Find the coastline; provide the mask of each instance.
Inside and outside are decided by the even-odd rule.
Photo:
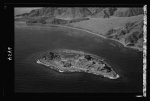
[[[129,48],[140,51],[141,53],[143,50],[137,47],[133,46],[128,46],[124,43],[118,40],[110,38],[108,38],[105,36],[101,34],[95,33],[97,32],[89,31],[91,30],[81,28],[69,26],[59,26],[62,27],[66,27],[70,28],[84,31],[98,36],[103,37],[101,38],[112,40],[118,42],[122,45],[127,48]]]
[[[54,25],[52,26],[64,27],[68,28],[75,29],[87,32],[97,36],[101,37],[105,39],[109,39],[120,43],[122,43],[120,44],[127,48],[129,48],[142,52],[143,50],[137,47],[133,46],[128,46],[122,42],[118,40],[110,38],[105,37],[104,35],[98,34],[94,32],[90,31],[87,29],[80,28],[76,27],[74,27],[67,25],[69,26],[63,25]]]
[[[140,48],[133,46],[128,46],[124,43],[118,40],[110,38],[108,38],[105,36],[101,34],[94,32],[90,30],[77,27],[76,27],[69,25],[65,25],[51,24],[44,24],[44,26],[51,27],[52,26],[53,27],[57,26],[55,27],[62,27],[74,29],[84,31],[92,34],[100,37],[106,39],[112,40],[117,42],[124,46],[126,48],[128,48],[136,50],[140,52],[144,51]],[[32,25],[37,25],[37,23],[35,24]],[[39,23],[38,23],[38,24],[43,25]],[[23,23],[23,22],[22,21],[22,23]]]

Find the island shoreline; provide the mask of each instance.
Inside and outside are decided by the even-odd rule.
[[[43,63],[40,61],[40,58],[36,60],[36,62],[37,64],[41,64],[44,65],[44,66],[49,67],[51,68],[51,66],[55,68],[55,70],[59,71],[59,72],[66,72],[66,70],[64,69],[64,66],[62,70],[58,68],[62,68],[61,66],[58,66],[54,64],[46,64],[46,63]],[[92,72],[88,72],[88,73],[92,73],[92,74],[104,76],[103,77],[109,78],[109,79],[118,79],[120,76],[116,73],[116,76],[115,77],[113,77],[109,75],[109,76],[104,74],[98,74],[98,72],[93,72],[93,71]],[[58,51],[57,50],[54,50],[54,51],[58,52],[58,53],[61,52],[62,53],[62,52],[65,52],[68,53],[68,51],[70,51],[72,53],[72,50],[67,50],[67,52],[66,52],[66,49],[63,50],[58,50]],[[77,53],[77,54],[85,55],[86,54],[86,55],[92,55],[93,56],[93,54],[84,53],[84,52],[81,53],[80,50],[79,53],[77,53],[78,51],[75,51],[75,53]],[[106,62],[104,62],[103,58],[101,61],[102,61],[106,64],[108,65]],[[76,72],[76,71],[73,71],[73,72]],[[112,70],[114,72],[114,70]],[[72,72],[71,70],[70,72]],[[83,71],[84,73],[85,71]],[[74,53],[74,50],[73,53]],[[77,71],[80,72],[80,71]],[[110,66],[111,67],[111,66]],[[64,69],[64,70],[63,70]],[[64,71],[65,70],[65,71]],[[68,71],[68,70],[67,70]]]

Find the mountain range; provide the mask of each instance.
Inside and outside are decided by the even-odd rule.
[[[143,14],[143,8],[122,8],[110,7],[104,8],[98,7],[92,8],[94,7],[69,7],[71,8],[67,7],[42,7],[44,8],[36,9],[33,10],[28,13],[20,14],[15,16],[33,17],[54,17],[64,19],[72,19],[84,17],[108,17],[112,16],[123,17],[127,17],[134,16],[138,15]]]
[[[20,14],[15,16],[15,20],[22,20],[27,22],[27,24],[29,23],[56,24],[65,24],[70,26],[75,27],[81,28],[93,31],[94,32],[103,32],[103,30],[105,30],[105,34],[103,34],[105,37],[117,40],[119,41],[126,46],[139,48],[137,49],[142,50],[143,42],[143,16],[142,18],[144,12],[142,7],[123,8],[115,7],[67,7],[40,7],[42,8],[32,10],[28,13],[26,13]],[[102,34],[100,33],[99,33],[97,34]]]

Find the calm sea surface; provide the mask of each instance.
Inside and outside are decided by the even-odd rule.
[[[143,62],[143,57],[142,52],[139,52],[132,49],[125,48],[118,43],[114,41],[108,40],[98,37],[86,32],[71,29],[67,28],[53,27],[48,28],[44,26],[31,26],[29,27],[22,24],[16,24],[15,31],[15,91],[18,92],[138,92],[142,91],[142,86]],[[84,73],[60,73],[38,64],[36,64],[36,60],[41,52],[53,49],[70,49],[88,52],[102,57],[107,60],[107,62],[111,64],[116,72],[121,76],[120,79],[115,80],[111,80],[106,78],[104,78],[90,74]]]

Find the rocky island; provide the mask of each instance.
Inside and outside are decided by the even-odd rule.
[[[60,72],[82,72],[91,73],[97,75],[98,75],[111,79],[115,79],[119,78],[119,75],[115,72],[111,66],[102,59],[99,57],[92,54],[86,53],[81,51],[69,50],[65,49],[62,49],[58,50],[48,51],[42,54],[40,58],[38,58],[36,62],[39,64],[41,64],[50,68],[56,70]]]

